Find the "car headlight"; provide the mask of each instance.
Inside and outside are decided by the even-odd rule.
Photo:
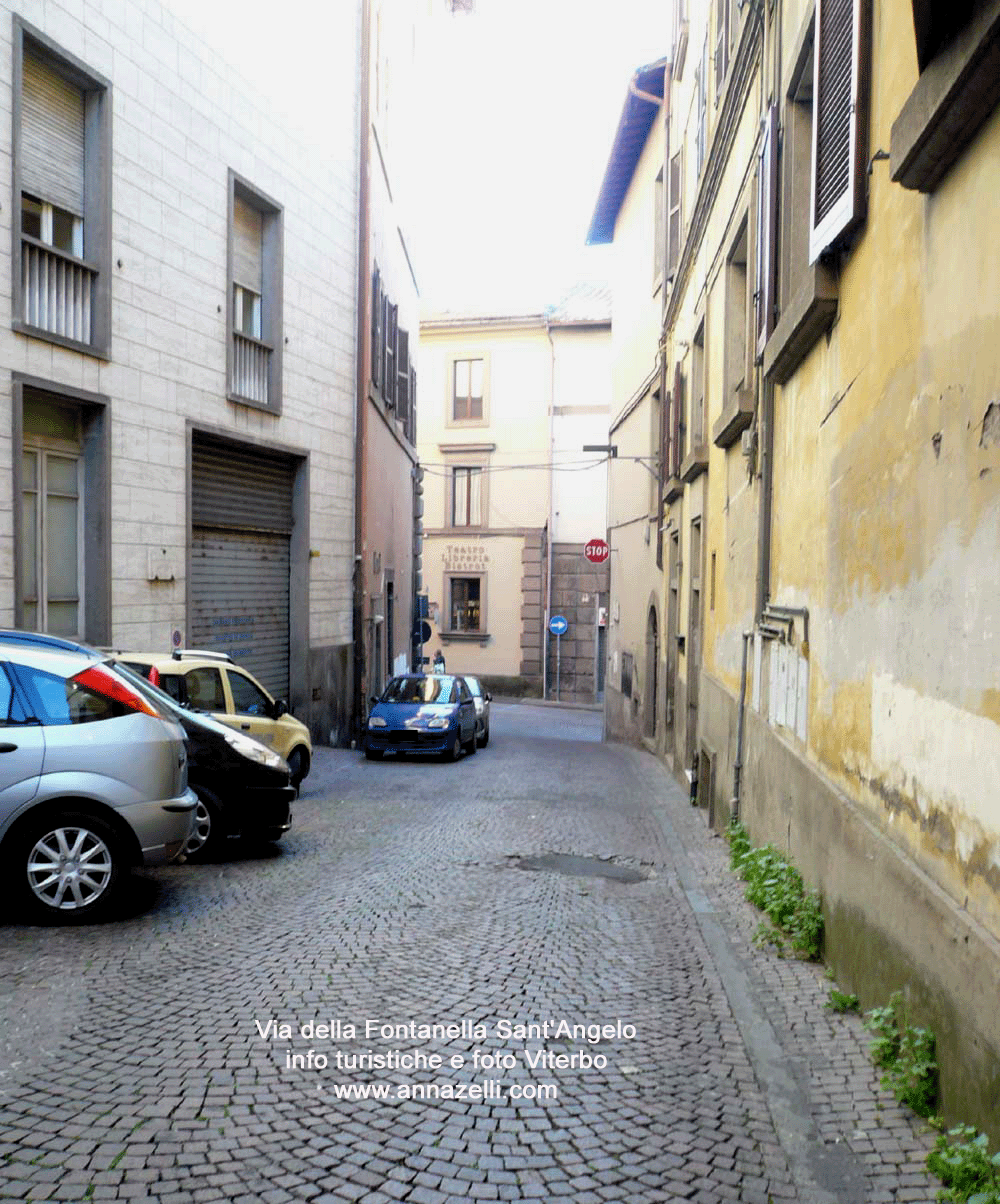
[[[235,731],[229,731],[225,737],[227,744],[239,754],[257,763],[272,769],[288,768],[282,758],[273,750],[253,739]]]
[[[437,717],[428,721],[427,725],[428,729],[447,729],[450,725],[450,719],[446,717]]]
[[[368,724],[369,728],[386,728],[388,725],[387,721],[382,717],[378,716],[374,716],[369,719]]]

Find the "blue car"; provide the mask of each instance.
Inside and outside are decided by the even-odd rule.
[[[414,754],[438,754],[457,761],[463,749],[470,755],[477,752],[475,703],[463,677],[443,674],[395,676],[387,685],[380,699],[373,699],[365,730],[364,749],[367,759],[380,760],[386,752]]]

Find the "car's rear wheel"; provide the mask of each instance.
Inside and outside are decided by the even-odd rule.
[[[224,835],[220,812],[215,802],[208,799],[203,795],[199,795],[195,815],[195,825],[184,852],[189,860],[205,859],[214,853],[220,844]]]
[[[293,749],[287,758],[287,762],[291,770],[291,784],[298,789],[304,779],[308,775],[310,768],[310,758],[307,749],[300,745]]]
[[[477,740],[475,728],[474,726],[469,740],[462,746],[467,755],[475,755],[477,751]]]
[[[66,921],[92,918],[108,909],[116,896],[124,861],[124,855],[119,839],[111,827],[95,817],[71,811],[31,822],[22,830],[16,843],[15,868],[22,884],[22,895],[31,911],[37,916]]]

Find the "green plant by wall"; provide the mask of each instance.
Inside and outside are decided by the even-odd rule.
[[[854,1012],[859,1009],[859,999],[857,995],[842,992],[835,988],[831,988],[828,994],[828,999],[825,1007],[829,1010],[840,1013]]]
[[[959,1125],[938,1137],[934,1148],[927,1157],[927,1168],[940,1177],[946,1188],[936,1198],[944,1204],[1000,1204],[1000,1154],[989,1157],[987,1137],[969,1125]]]
[[[823,919],[818,892],[805,890],[801,875],[776,848],[770,845],[759,848],[752,847],[746,829],[735,820],[727,827],[731,868],[747,883],[746,898],[765,913],[771,922],[760,926],[754,939],[759,943],[773,943],[783,954],[788,947],[795,955],[812,960],[819,958],[823,929]]]
[[[938,1068],[935,1059],[935,1037],[929,1029],[908,1025],[901,991],[896,991],[885,1007],[873,1009],[865,1014],[864,1025],[875,1036],[869,1050],[873,1063],[885,1072],[881,1080],[883,1088],[892,1092],[898,1100],[923,1117],[930,1117],[934,1113],[938,1095]]]

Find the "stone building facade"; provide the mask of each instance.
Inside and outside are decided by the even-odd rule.
[[[86,6],[49,0],[4,0],[0,7],[4,203],[0,219],[11,253],[0,262],[0,423],[6,432],[0,466],[7,501],[0,509],[0,622],[128,649],[197,645],[232,652],[307,721],[317,741],[345,739],[350,727],[357,242],[357,96],[361,5],[339,6],[329,74],[329,115],[320,138],[290,124],[254,82],[245,80],[156,0]]]

